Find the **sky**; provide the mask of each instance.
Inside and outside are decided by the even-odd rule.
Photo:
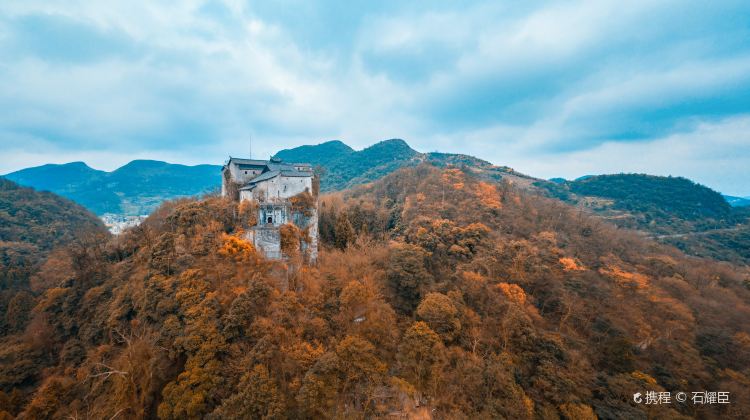
[[[0,174],[39,164],[84,161],[97,169],[112,170],[138,157],[186,164],[221,163],[229,156],[248,156],[251,136],[253,157],[266,157],[281,149],[339,139],[358,150],[385,139],[402,138],[417,150],[465,153],[541,178],[574,178],[589,174],[632,172],[686,177],[730,195],[750,196],[750,3],[746,1],[635,0],[549,1],[332,1],[286,0],[249,2],[239,0],[129,1],[0,1]]]

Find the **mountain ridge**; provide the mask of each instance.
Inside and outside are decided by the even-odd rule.
[[[52,192],[75,201],[97,214],[111,213],[131,215],[148,214],[165,200],[197,195],[217,190],[220,183],[220,165],[201,164],[197,165],[186,165],[169,163],[161,161],[136,159],[110,172],[93,169],[81,161],[64,164],[48,164],[16,171],[2,176],[7,179],[39,190]]]
[[[507,181],[514,186],[546,195],[580,207],[622,228],[639,230],[652,237],[672,244],[691,254],[749,264],[750,245],[750,216],[746,210],[750,207],[730,206],[719,193],[681,177],[663,177],[640,174],[588,175],[572,181],[557,178],[549,181],[519,173],[506,166],[498,166],[470,155],[434,152],[423,153],[412,149],[404,139],[388,139],[359,150],[354,149],[339,140],[330,140],[314,145],[306,145],[278,151],[274,156],[290,162],[305,162],[313,165],[321,178],[321,191],[326,192],[339,191],[375,181],[399,169],[413,167],[426,163],[439,167],[453,166],[489,182]],[[59,165],[45,165],[15,172],[5,177],[25,185],[54,192],[78,202],[98,214],[111,213],[130,215],[148,214],[163,201],[217,191],[220,185],[220,166],[207,164],[190,166],[151,160],[135,160],[111,172],[98,171],[81,162]]]

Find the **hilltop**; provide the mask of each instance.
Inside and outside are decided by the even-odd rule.
[[[83,264],[72,264],[69,280],[33,299],[34,315],[25,325],[33,334],[7,336],[0,345],[0,401],[15,401],[9,412],[32,418],[58,417],[123,418],[342,418],[398,415],[446,418],[678,418],[685,416],[740,418],[750,417],[750,345],[750,273],[733,266],[695,259],[580,213],[568,205],[518,189],[507,182],[490,184],[468,171],[421,165],[398,170],[373,183],[322,197],[320,220],[322,247],[317,267],[301,266],[292,253],[286,262],[265,261],[241,235],[252,208],[214,197],[168,203],[153,213],[143,225],[98,245]],[[730,391],[732,404],[697,407],[689,404],[639,405],[632,402],[633,393],[681,389]],[[42,342],[47,353],[34,352]]]
[[[536,179],[516,172],[506,166],[496,166],[484,160],[468,155],[436,152],[422,153],[412,149],[403,139],[391,139],[377,143],[362,150],[357,151],[337,140],[326,142],[312,146],[305,146],[279,151],[275,156],[286,161],[311,163],[321,169],[321,191],[337,191],[377,180],[401,168],[414,167],[424,162],[443,167],[450,165],[467,168],[480,177],[497,181],[504,178],[515,180],[523,184],[528,184]]]

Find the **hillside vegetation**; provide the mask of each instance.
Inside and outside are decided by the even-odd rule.
[[[575,181],[549,182],[535,182],[536,186],[550,196],[585,209],[620,227],[642,231],[658,240],[675,246],[693,255],[748,265],[750,261],[750,211],[742,207],[733,208],[720,193],[684,178],[655,176],[640,174],[618,174],[585,177]]]
[[[66,199],[47,192],[38,192],[32,189],[19,186],[8,180],[0,179],[0,341],[7,335],[23,333],[31,317],[32,309],[36,300],[48,285],[64,279],[56,269],[56,253],[61,253],[61,247],[71,250],[76,248],[75,242],[85,238],[98,235],[105,239],[107,234],[103,224],[92,214],[78,205]],[[3,341],[0,347],[0,381],[3,381],[16,364],[13,347],[3,348],[8,342]],[[29,349],[40,356],[47,352],[44,347]],[[40,272],[45,265],[48,269],[42,279]],[[0,399],[0,407],[4,406],[4,400]]]
[[[418,418],[685,418],[747,418],[750,414],[750,285],[747,272],[732,266],[694,259],[591,218],[561,203],[521,192],[507,183],[495,186],[457,169],[422,165],[396,172],[373,184],[325,197],[320,206],[320,232],[323,245],[317,267],[302,266],[291,246],[285,262],[264,261],[241,236],[255,210],[220,199],[186,200],[165,204],[139,227],[61,257],[56,268],[41,271],[68,279],[28,302],[34,308],[20,332],[5,337],[0,345],[0,403],[9,414],[33,418],[367,418],[406,415]],[[632,394],[649,390],[717,390],[731,392],[730,405],[635,405]],[[298,240],[291,231],[285,243]]]

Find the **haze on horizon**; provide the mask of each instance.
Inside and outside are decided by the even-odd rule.
[[[229,155],[246,155],[251,134],[254,156],[265,157],[281,149],[339,138],[357,150],[387,138],[403,138],[416,150],[465,153],[539,177],[576,177],[587,174],[631,172],[684,176],[730,195],[750,196],[750,4],[745,1],[574,1],[524,2],[497,1],[405,3],[396,1],[348,2],[288,0],[255,4],[241,0],[164,2],[27,0],[0,4],[0,174],[40,164],[84,161],[94,168],[111,170],[137,157],[188,164],[221,163]]]

